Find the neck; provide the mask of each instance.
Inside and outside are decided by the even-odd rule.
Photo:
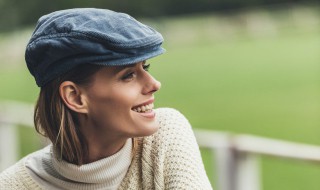
[[[84,162],[85,162],[85,164],[97,161],[104,158],[111,156],[118,152],[123,147],[126,142],[127,139],[120,140],[107,142],[105,140],[102,142],[95,139],[96,140],[86,141],[90,143],[88,143],[88,156]]]
[[[108,130],[103,127],[94,125],[87,117],[81,117],[82,115],[81,114],[79,118],[80,124],[80,128],[79,128],[87,144],[87,151],[88,149],[87,155],[84,159],[84,164],[86,164],[97,161],[104,158],[111,156],[118,152],[125,144],[128,138],[120,135],[117,132]]]

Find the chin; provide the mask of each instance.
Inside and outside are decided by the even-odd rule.
[[[157,132],[159,128],[159,124],[155,121],[154,122],[142,125],[139,126],[144,126],[141,129],[141,133],[137,134],[137,137],[141,137],[148,136],[152,135]]]

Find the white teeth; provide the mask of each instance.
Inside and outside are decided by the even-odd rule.
[[[133,111],[140,112],[146,112],[153,109],[154,105],[153,103],[150,104],[141,106],[133,109]]]

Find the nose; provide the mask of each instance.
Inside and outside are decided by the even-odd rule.
[[[143,90],[143,94],[152,94],[159,90],[161,87],[161,83],[157,80],[151,75],[149,73],[145,73],[147,74],[147,79],[145,79],[145,84]]]

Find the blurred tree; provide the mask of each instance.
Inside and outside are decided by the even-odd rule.
[[[261,6],[288,3],[318,3],[318,0],[248,0],[244,1],[238,0],[196,0],[198,1],[190,0],[164,0],[160,1],[156,0],[126,0],[116,1],[94,0],[87,1],[81,0],[54,0],[56,1],[48,0],[33,0],[29,1],[17,0],[0,0],[0,31],[8,31],[32,24],[34,25],[40,16],[56,10],[80,7],[92,7],[112,9],[112,10],[129,13],[135,17],[150,17],[167,16],[180,14],[197,13],[201,13],[213,11],[228,10],[256,6]]]

